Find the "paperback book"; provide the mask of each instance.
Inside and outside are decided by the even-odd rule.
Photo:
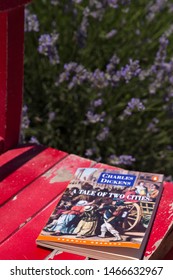
[[[53,212],[36,240],[37,244],[48,248],[57,249],[97,259],[142,259],[159,203],[163,188],[163,175],[143,172],[123,170],[112,170],[97,168],[78,168],[74,176]]]

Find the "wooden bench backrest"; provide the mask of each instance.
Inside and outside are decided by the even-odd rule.
[[[21,116],[23,93],[23,64],[24,42],[24,5],[30,2],[32,0],[0,0],[0,153],[13,147],[17,145],[19,140],[20,125],[21,121]]]

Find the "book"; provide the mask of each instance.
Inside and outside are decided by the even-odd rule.
[[[149,236],[155,217],[163,189],[163,174],[159,174],[125,170],[124,169],[112,170],[101,168],[78,168],[73,178],[69,183],[59,202],[55,208],[48,221],[37,238],[36,243],[42,246],[54,249],[58,249],[76,254],[85,256],[96,259],[143,259],[145,250]]]

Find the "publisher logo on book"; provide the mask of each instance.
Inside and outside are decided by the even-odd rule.
[[[127,187],[131,187],[133,186],[136,179],[136,176],[134,175],[122,174],[108,173],[102,172],[99,178],[98,179],[97,183],[104,184],[112,185],[117,186]]]

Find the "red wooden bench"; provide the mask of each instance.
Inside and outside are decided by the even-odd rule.
[[[19,141],[20,121],[21,117],[23,78],[23,54],[24,32],[24,6],[31,0],[0,0],[0,155],[0,226],[0,259],[10,259],[14,260],[27,259],[35,260],[48,259],[76,259],[81,260],[86,258],[64,252],[60,254],[57,252],[42,248],[36,246],[35,242],[36,238],[47,221],[49,216],[57,203],[59,197],[66,187],[77,167],[106,166],[81,157],[51,148],[46,147],[39,145],[30,145],[22,146],[18,145]],[[173,249],[167,255],[166,259],[173,259]],[[169,188],[173,188],[172,183],[165,183]],[[108,168],[116,168],[110,166]]]

